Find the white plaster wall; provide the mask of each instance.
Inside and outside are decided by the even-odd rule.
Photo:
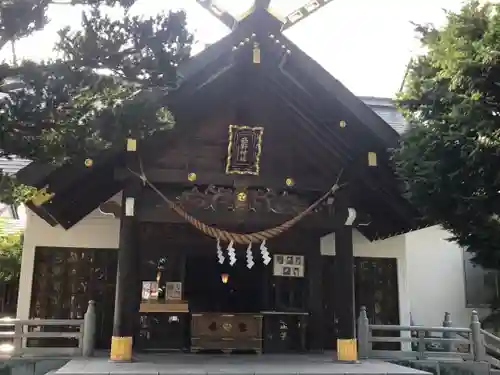
[[[436,326],[442,323],[445,312],[450,312],[454,327],[467,327],[470,323],[470,316],[472,309],[466,308],[465,279],[464,273],[463,250],[456,244],[447,240],[451,234],[438,226],[434,226],[406,234],[406,251],[407,267],[408,289],[410,297],[410,309],[414,323],[418,325],[431,326]],[[479,311],[480,315],[484,314],[488,311],[484,309]]]
[[[21,319],[28,319],[31,299],[31,291],[33,275],[35,247],[40,246],[94,248],[115,250],[118,248],[119,236],[119,220],[109,216],[104,215],[97,210],[90,214],[69,230],[66,230],[61,227],[52,227],[28,209],[27,208],[26,220],[27,224],[24,236],[24,241],[21,268],[21,279],[19,289],[17,313],[17,317]]]
[[[397,258],[397,266],[399,297],[400,325],[409,325],[410,321],[410,299],[408,290],[407,275],[407,266],[405,244],[405,236],[402,235],[383,240],[371,242],[366,239],[359,231],[353,230],[353,238],[354,256],[359,257]],[[335,255],[335,251],[334,234],[329,234],[321,239],[321,251],[323,255]]]

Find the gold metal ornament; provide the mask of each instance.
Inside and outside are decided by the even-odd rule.
[[[261,52],[259,44],[260,43],[254,42],[253,51],[253,63],[256,64],[260,64],[261,62]]]
[[[247,199],[247,194],[244,192],[240,192],[237,194],[237,198],[239,202],[245,202]]]
[[[85,158],[84,165],[87,167],[92,167],[93,165],[93,160],[91,158],[87,158],[86,160]]]
[[[291,178],[287,178],[285,181],[285,184],[289,187],[291,187],[295,185],[295,181]]]
[[[197,180],[197,176],[196,173],[192,172],[188,174],[188,180],[191,182],[193,182]]]
[[[129,152],[133,152],[137,151],[137,140],[132,138],[128,138],[130,139],[127,139],[126,150]]]
[[[339,124],[339,125],[341,128],[345,128],[347,125],[346,121],[342,120],[341,120]]]
[[[377,154],[374,152],[369,152],[368,155],[368,165],[371,166],[377,166]]]
[[[48,189],[48,185],[41,189],[40,189],[32,200],[33,205],[38,207],[51,200],[55,195],[54,193],[50,193]]]

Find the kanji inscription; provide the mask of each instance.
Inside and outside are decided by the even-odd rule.
[[[229,136],[228,153],[226,165],[226,174],[236,174],[259,175],[260,171],[260,160],[262,149],[262,139],[264,128],[262,127],[250,127],[246,126],[230,125],[229,128]]]

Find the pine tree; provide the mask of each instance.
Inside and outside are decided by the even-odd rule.
[[[136,0],[71,0],[68,5],[86,4],[89,8],[83,13],[81,30],[74,31],[69,27],[59,31],[59,40],[55,48],[60,57],[40,63],[29,61],[20,61],[16,66],[7,64],[0,65],[0,156],[13,156],[53,163],[60,163],[81,156],[90,157],[117,144],[122,144],[130,132],[143,137],[170,129],[174,122],[165,100],[169,89],[177,86],[177,66],[189,57],[193,38],[186,28],[186,16],[184,12],[171,12],[148,18],[131,16],[128,11]],[[47,9],[50,4],[66,2],[53,0],[0,0],[0,46],[5,46],[9,42],[29,35],[47,25]],[[3,175],[0,184],[0,200],[8,202],[25,197],[26,190],[16,188],[15,181],[10,177]],[[125,17],[115,21],[103,13],[104,6],[121,6]]]

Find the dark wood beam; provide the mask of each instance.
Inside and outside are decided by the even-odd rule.
[[[27,202],[27,207],[31,210],[50,225],[53,226],[57,226],[59,223],[55,217],[53,215],[50,210],[50,207],[44,207],[44,205],[40,206],[36,206],[30,202]]]
[[[323,349],[324,335],[324,316],[323,291],[322,287],[324,282],[322,275],[323,269],[323,262],[320,249],[321,247],[321,240],[318,236],[315,240],[310,242],[306,261],[309,291],[308,296],[308,304],[310,315],[308,320],[309,340],[309,350],[316,352],[321,352]]]
[[[345,225],[340,226],[335,232],[335,270],[333,283],[336,296],[336,318],[338,322],[337,330],[338,334],[337,339],[337,358],[340,360],[355,360],[358,358],[349,358],[349,354],[352,355],[353,342],[356,338],[355,325],[355,295],[354,272],[354,263],[352,223],[348,222],[348,207],[340,203],[336,207],[337,209],[336,213],[339,219],[343,220]]]
[[[110,356],[110,361],[132,361],[132,351],[134,331],[137,326],[140,297],[140,279],[137,267],[140,262],[139,237],[139,224],[136,211],[137,201],[141,195],[143,188],[138,180],[129,179],[124,187],[120,216],[120,228],[116,285],[113,328]],[[127,141],[125,150],[126,154],[126,165],[132,168],[137,164],[136,149],[132,142]]]
[[[153,168],[146,168],[144,172],[150,182],[160,184],[172,184],[188,186],[203,185],[232,186],[239,185],[243,185],[249,188],[269,188],[275,190],[281,190],[319,192],[323,193],[331,188],[331,184],[321,177],[317,178],[310,178],[302,180],[298,175],[297,179],[292,176],[243,176],[228,175],[222,172],[206,171],[169,169]],[[115,169],[114,175],[116,180],[121,181],[125,180],[130,177],[130,171],[119,167]],[[286,186],[286,178],[292,177],[295,184],[291,187]],[[196,173],[196,181],[190,182],[187,175],[192,172]]]

